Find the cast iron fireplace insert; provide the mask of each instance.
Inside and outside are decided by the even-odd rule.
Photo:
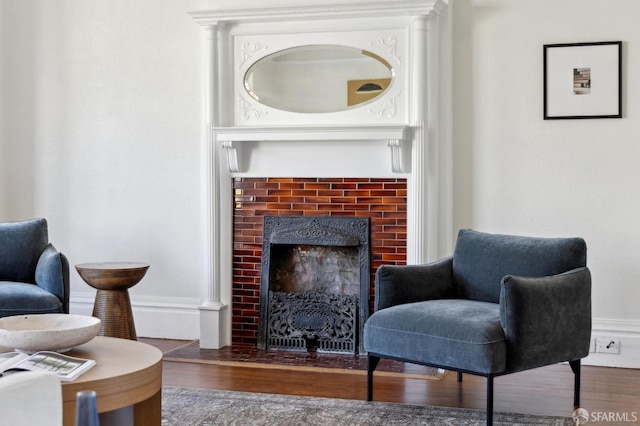
[[[314,216],[264,216],[258,349],[271,349],[315,352],[362,353],[361,341],[363,325],[368,316],[370,277],[369,218]]]

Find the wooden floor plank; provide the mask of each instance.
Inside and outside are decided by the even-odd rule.
[[[167,385],[241,391],[366,400],[366,377],[360,375],[306,371],[290,371],[164,361],[163,383]],[[526,413],[544,415],[571,416],[573,409],[573,375],[568,364],[560,364],[495,378],[495,411]],[[486,379],[466,374],[462,383],[456,382],[456,374],[450,374],[441,381],[394,377],[376,377],[374,381],[374,400],[413,404],[484,409],[485,405]],[[635,412],[640,419],[640,370],[582,366],[582,407],[591,412]],[[158,341],[154,339],[140,339],[158,347],[165,352],[179,345],[182,341]]]

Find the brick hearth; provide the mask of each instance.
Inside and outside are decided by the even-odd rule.
[[[235,178],[234,182],[233,281],[232,344],[256,345],[260,309],[259,302],[262,244],[263,215],[339,216],[369,217],[371,222],[371,255],[370,300],[374,301],[374,273],[381,264],[406,264],[407,194],[407,179],[329,178]]]

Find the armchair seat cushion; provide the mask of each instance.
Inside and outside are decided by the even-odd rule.
[[[0,281],[0,317],[15,315],[32,314],[63,313],[63,304],[55,295],[34,284],[18,282]]]
[[[452,299],[440,299],[399,305],[377,311],[368,319],[364,329],[364,346],[367,351],[378,355],[414,361],[459,370],[464,370],[482,373],[500,373],[506,370],[506,348],[505,335],[500,322],[499,304],[472,300]]]

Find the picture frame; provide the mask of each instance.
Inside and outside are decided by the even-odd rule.
[[[622,41],[609,41],[604,42],[549,44],[543,45],[544,55],[543,61],[544,73],[544,97],[543,116],[545,120],[558,119],[577,119],[622,118]]]

